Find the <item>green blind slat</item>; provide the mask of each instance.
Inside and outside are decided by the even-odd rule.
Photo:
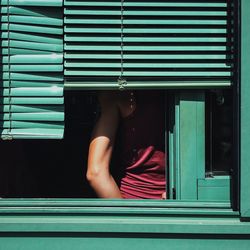
[[[56,129],[50,128],[49,129],[43,128],[28,128],[24,129],[12,129],[12,135],[13,139],[55,139],[62,138],[63,136],[63,129],[59,129],[55,128]],[[3,129],[2,132],[3,135],[8,134],[8,129]]]
[[[168,68],[217,68],[230,68],[230,65],[226,65],[222,63],[213,63],[209,64],[205,63],[177,63],[179,64],[171,63],[125,63],[122,65],[126,68],[163,68],[161,67]],[[64,67],[68,67],[83,68],[81,67],[88,68],[101,68],[103,67],[103,63],[74,63],[66,62]],[[107,68],[120,68],[120,63],[106,63],[105,66]]]
[[[34,24],[45,24],[49,26],[62,26],[63,24],[63,20],[59,18],[38,17],[26,16],[18,16],[13,15],[9,16],[2,16],[1,19],[2,22],[8,22],[8,18],[11,23],[17,23]]]
[[[140,75],[147,76],[163,76],[161,77],[168,76],[173,76],[177,77],[180,76],[184,77],[193,76],[203,76],[203,77],[220,76],[230,77],[232,72],[208,71],[177,71],[179,70],[171,71],[152,71],[150,72],[145,69],[144,70],[138,71],[131,71],[127,70],[122,74],[125,76],[136,76]],[[81,70],[65,70],[65,75],[68,76],[72,75],[77,76],[83,76],[81,75],[88,76],[114,76],[119,77],[120,75],[120,71],[112,71],[104,70],[106,71],[97,70],[99,71]]]
[[[13,72],[62,72],[63,70],[63,65],[53,65],[53,64],[48,67],[48,65],[37,65],[27,64],[24,64],[20,65],[12,65],[10,66],[10,70]],[[6,71],[8,70],[8,66],[7,65],[3,67]]]
[[[20,121],[12,121],[12,124],[11,124],[13,128],[35,128],[40,127],[38,128],[56,129],[63,129],[63,124],[59,122],[58,123],[54,122],[38,122]],[[0,121],[0,127],[7,128],[10,126],[10,121]]]
[[[41,81],[63,81],[63,76],[59,74],[51,74],[53,73],[44,74],[32,73],[34,74],[16,73],[10,73],[10,76],[9,73],[5,72],[4,74],[3,72],[3,77],[1,77],[5,80],[9,80],[7,79],[14,80],[20,80]]]
[[[63,34],[63,30],[61,28],[53,27],[44,27],[36,25],[32,25],[14,24],[6,25],[8,24],[2,24],[1,26],[1,30],[6,31],[7,31],[8,28],[11,31],[28,32],[35,33],[56,34]]]
[[[227,7],[226,3],[220,2],[217,3],[215,2],[208,3],[204,2],[198,3],[200,2],[178,2],[174,1],[170,2],[164,2],[158,1],[150,2],[142,1],[144,2],[136,1],[125,1],[124,4],[125,7],[129,6],[132,7],[155,7],[156,5],[160,7]],[[97,6],[120,7],[122,2],[118,1],[74,1],[68,0],[64,2],[65,6]]]
[[[62,1],[60,0],[1,0],[1,5],[14,5],[19,6],[17,5],[26,6],[42,6],[40,7],[44,6],[57,7],[62,6]]]
[[[205,51],[203,52],[210,51],[226,51],[229,49],[225,46],[193,46],[189,45],[191,46],[144,46],[146,47],[138,46],[125,46],[123,47],[124,51]],[[80,51],[78,50],[87,51],[115,51],[120,51],[120,46],[87,46],[75,45],[71,46],[66,44],[65,47],[66,50],[75,50]]]
[[[139,19],[133,20],[135,19],[130,19],[128,20],[124,20],[123,23],[126,24],[143,24],[147,25],[152,24],[161,25],[186,25],[188,21],[181,19],[183,20],[168,20],[156,19],[150,20],[152,19],[147,19],[143,20]],[[121,25],[121,20],[117,19],[84,19],[81,17],[75,18],[71,18],[66,16],[64,19],[64,23],[67,24],[117,24]],[[197,20],[193,19],[195,20],[189,20],[188,23],[190,25],[225,25],[227,24],[227,20]]]
[[[22,97],[11,97],[11,103],[14,104],[30,104],[35,105],[44,104],[49,105],[47,104],[56,105],[61,105],[65,102],[64,101],[63,97],[42,97],[38,96],[40,97],[28,97],[30,98]],[[0,105],[8,105],[9,103],[9,97],[2,97],[4,98],[0,98]]]
[[[63,45],[57,44],[54,45],[42,43],[27,42],[21,41],[10,40],[8,41],[3,41],[2,44],[3,47],[7,47],[7,46],[19,48],[31,49],[36,50],[40,50],[52,52],[62,52],[63,48]]]
[[[185,54],[180,52],[179,54],[155,54],[135,54],[126,54],[122,57],[125,59],[138,59],[136,60],[142,59],[144,60],[149,59],[158,60],[156,59],[169,60],[175,60],[190,59],[204,59],[225,60],[224,61],[228,58],[227,54]],[[65,59],[120,59],[122,55],[118,54],[100,54],[92,53],[94,54],[73,53],[67,52],[69,53],[65,53]],[[105,67],[106,64],[102,66]]]
[[[213,43],[227,42],[227,38],[225,37],[216,37],[212,38],[204,37],[141,37],[132,36],[128,37],[124,37],[123,41],[126,42],[166,42],[164,43],[173,42],[178,42],[176,43],[183,42],[206,42],[206,44]],[[121,38],[116,36],[117,37],[111,36],[112,37],[104,36],[97,37],[89,36],[82,36],[78,34],[76,35],[69,34],[65,35],[65,42],[83,42],[81,41],[88,42],[93,42],[93,43],[97,41],[102,42],[121,42]]]
[[[129,16],[225,16],[227,15],[226,11],[176,11],[124,11],[124,15]],[[106,10],[108,11],[100,10],[81,10],[77,8],[73,9],[66,8],[65,10],[65,14],[78,15],[106,15],[114,15],[118,16],[121,14],[120,10]]]
[[[51,36],[47,36],[45,37],[38,34],[27,34],[15,32],[9,32],[9,34],[6,32],[0,34],[2,39],[7,39],[9,35],[9,39],[16,40],[33,42],[37,42],[42,43],[55,45],[53,44],[62,44],[62,39],[53,37]]]
[[[221,29],[203,28],[201,29],[189,28],[173,29],[175,28],[170,29],[164,28],[155,29],[145,28],[138,29],[134,28],[124,28],[123,31],[125,34],[128,33],[134,33],[138,34],[139,33],[143,34],[154,33],[159,33],[161,34],[166,33],[170,34],[172,33],[177,34],[175,33],[190,34],[198,33],[213,34],[226,34],[226,29]],[[122,31],[118,28],[71,28],[66,25],[65,28],[65,32],[70,33],[119,33]]]
[[[70,85],[91,88],[91,82],[94,89],[113,87],[118,78],[122,71],[129,87],[152,87],[151,83],[155,80],[155,86],[171,86],[175,80],[177,86],[181,86],[181,82],[186,81],[182,86],[221,86],[228,86],[232,80],[232,32],[230,28],[230,19],[233,15],[230,11],[231,1],[194,1],[190,0],[180,1],[138,1],[124,0],[123,5],[123,11],[121,11],[121,1],[80,1],[64,0],[64,19],[64,46],[65,52],[64,75],[69,79],[66,84],[70,89]],[[106,82],[99,85],[99,78]]]
[[[51,86],[53,87],[44,88],[38,87],[34,87],[26,88],[28,87],[13,88],[9,89],[9,88],[0,89],[0,96],[28,96],[26,97],[33,96],[63,96],[63,88],[61,87]]]
[[[2,120],[10,120],[10,118],[13,120],[33,121],[37,121],[35,120],[42,121],[62,121],[64,120],[64,116],[63,112],[58,112],[52,111],[54,112],[50,112],[26,113],[14,113],[14,111],[11,115],[11,118],[8,112],[2,114],[1,115]]]
[[[51,51],[39,50],[23,49],[18,48],[14,48],[6,49],[8,48],[3,48],[2,50],[2,54],[5,55],[9,54],[12,55],[24,55],[22,54],[31,55],[38,55],[38,54],[42,55],[51,53]]]
[[[20,7],[10,6],[9,9],[9,11],[7,7],[3,7],[1,8],[1,12],[2,14],[6,14],[9,12],[9,14],[18,15],[24,16],[23,15],[38,17],[50,17],[52,16],[62,18],[62,16],[61,9],[57,9],[57,11],[56,12],[54,8],[50,10],[50,9],[45,10],[45,7],[43,10],[45,11],[41,11],[41,7]]]
[[[52,64],[62,64],[63,60],[63,58],[62,54],[51,54],[47,55],[15,55],[8,57],[6,56],[2,57],[2,63],[6,63],[10,62],[12,64]]]
[[[63,107],[60,106],[56,107],[52,107],[48,105],[35,105],[37,106],[31,105],[12,105],[12,107],[8,106],[10,105],[5,105],[3,110],[2,111],[4,112],[8,112],[11,107],[13,113],[23,113],[46,112],[54,111],[59,112],[57,111],[61,112],[63,111]]]
[[[4,14],[1,18],[1,38],[2,66],[0,72],[2,80],[0,87],[0,133],[2,138],[49,138],[58,139],[63,137],[64,124],[63,71],[63,36],[62,0],[38,0],[34,1],[26,0],[15,0],[5,1],[1,0],[1,12]],[[13,5],[8,7],[3,5],[9,4]]]
[[[63,82],[51,82],[33,81],[13,81],[11,82],[11,86],[12,88],[23,87],[53,87],[51,86],[61,88],[63,87]],[[3,81],[3,85],[1,85],[5,88],[9,87],[9,81]]]

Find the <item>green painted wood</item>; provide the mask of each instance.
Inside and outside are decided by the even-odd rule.
[[[181,235],[176,236],[174,235],[163,235],[159,234],[151,235],[144,234],[132,236],[131,235],[110,233],[108,234],[100,234],[96,233],[88,234],[72,234],[68,235],[64,234],[54,234],[49,233],[45,234],[34,234],[36,235],[25,234],[26,238],[21,234],[16,234],[6,235],[2,235],[0,243],[5,246],[5,250],[23,249],[32,250],[36,250],[45,248],[49,250],[59,249],[63,250],[72,249],[78,250],[87,248],[91,250],[93,249],[97,250],[104,249],[104,246],[108,246],[110,250],[115,250],[119,249],[124,250],[129,249],[133,250],[142,249],[148,250],[149,249],[161,250],[167,245],[167,249],[184,250],[199,250],[201,245],[203,250],[218,249],[224,249],[233,250],[239,248],[243,250],[249,250],[249,240],[246,235],[243,240],[238,236],[234,236],[228,235],[222,238],[219,238],[214,234],[208,237],[191,234],[185,236]]]
[[[198,179],[198,199],[201,200],[209,200],[230,201],[230,181],[231,181],[229,176],[217,176],[213,178]]]
[[[178,250],[183,249],[199,249],[200,245],[204,245],[204,250],[212,249],[218,247],[218,249],[230,249],[228,250],[236,249],[239,245],[243,250],[248,249],[249,240],[244,236],[245,240],[241,240],[240,237],[234,236],[230,238],[230,234],[221,239],[217,239],[215,235],[207,238],[204,236],[200,237],[196,235],[189,234],[190,239],[184,236],[180,235],[176,238],[172,235],[146,235],[148,234],[136,235],[135,239],[131,236],[128,237],[124,234],[112,234],[102,235],[93,233],[89,235],[84,233],[81,238],[79,234],[72,234],[68,236],[61,234],[54,235],[49,233],[47,234],[36,234],[32,239],[31,235],[26,235],[27,238],[21,237],[21,233],[16,235],[12,234],[10,238],[6,237],[8,236],[3,234],[1,243],[5,245],[7,250],[12,250],[17,248],[15,247],[24,247],[27,245],[27,250],[34,249],[36,250],[46,246],[47,250],[56,249],[63,249],[61,250],[72,248],[73,245],[75,250],[86,248],[87,245],[89,249],[103,249],[103,245],[108,246],[110,250],[121,249],[151,249],[153,248],[157,250],[162,249],[162,246],[167,245],[169,248]]]
[[[227,202],[223,202],[193,201],[159,200],[150,200],[152,199],[144,200],[106,199],[82,199],[78,198],[72,199],[60,199],[62,198],[54,199],[17,199],[12,198],[8,199],[2,199],[0,203],[0,207],[3,208],[5,207],[19,209],[19,211],[25,212],[25,207],[32,208],[41,208],[46,210],[45,213],[54,208],[59,209],[57,208],[66,209],[71,207],[82,208],[90,208],[89,213],[92,207],[98,207],[101,214],[101,208],[118,208],[117,213],[121,207],[151,208],[176,209],[176,214],[184,213],[186,208],[192,210],[194,207],[196,210],[201,209],[208,209],[212,213],[214,208],[219,209],[222,211],[226,211],[234,216],[239,214],[231,210],[231,205]],[[179,210],[175,208],[181,208]],[[1,209],[0,212],[4,212]]]
[[[180,175],[180,182],[179,186],[180,190],[180,199],[187,199],[196,200],[198,197],[197,183],[197,179],[202,171],[205,171],[205,100],[204,93],[200,92],[180,92],[180,99],[179,103],[180,107],[179,120],[179,124],[175,124],[179,127],[179,139],[178,143],[179,151],[179,173],[175,173]]]
[[[209,234],[219,235],[223,238],[228,234],[233,235],[241,235],[250,233],[250,224],[242,222],[237,218],[230,218],[214,217],[206,218],[182,217],[164,216],[160,217],[154,216],[150,217],[144,216],[137,217],[133,216],[83,216],[79,215],[71,216],[59,216],[53,215],[46,217],[37,215],[29,216],[10,216],[6,215],[1,219],[0,226],[0,232],[17,232],[22,233],[35,232],[57,232],[74,233],[78,232],[97,233],[131,233],[135,236],[138,233],[151,233],[155,234],[159,233],[178,234],[190,234],[194,233],[200,235],[205,234]]]
[[[240,92],[241,96],[240,101],[240,124],[241,128],[240,133],[240,163],[240,209],[242,217],[250,217],[250,192],[249,185],[250,173],[249,169],[250,163],[249,157],[250,133],[250,114],[249,91],[250,73],[249,69],[250,61],[249,57],[250,49],[250,37],[249,28],[250,16],[249,14],[250,2],[246,0],[242,0],[241,3],[241,66],[241,81]]]

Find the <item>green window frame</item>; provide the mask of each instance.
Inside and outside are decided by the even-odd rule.
[[[248,178],[249,176],[247,150],[249,143],[248,135],[249,125],[249,112],[247,112],[249,108],[248,92],[247,87],[249,76],[246,64],[249,60],[246,53],[250,48],[249,38],[246,31],[248,28],[248,8],[249,4],[247,0],[242,0],[240,5],[242,17],[242,32],[244,32],[244,39],[241,40],[242,51],[241,92],[241,127],[241,190],[240,211],[233,211],[230,202],[226,201],[209,201],[197,199],[197,190],[201,187],[206,186],[204,174],[198,166],[202,166],[204,159],[204,147],[199,146],[204,143],[204,138],[201,133],[204,133],[204,119],[199,119],[204,113],[204,101],[199,100],[203,96],[202,91],[195,95],[191,96],[192,103],[186,103],[185,98],[191,98],[184,92],[175,97],[175,109],[185,113],[191,108],[195,110],[193,122],[196,122],[197,129],[195,133],[197,139],[194,146],[197,151],[198,158],[195,159],[195,163],[188,171],[197,171],[197,174],[192,182],[194,186],[190,189],[183,189],[178,197],[182,199],[177,201],[172,200],[164,201],[128,201],[106,200],[81,200],[75,199],[39,200],[27,199],[23,200],[17,199],[4,199],[0,201],[1,214],[2,218],[0,222],[3,227],[0,227],[0,231],[10,232],[21,231],[52,231],[65,232],[69,230],[76,232],[126,232],[157,232],[174,233],[183,232],[183,226],[195,233],[224,233],[228,232],[237,234],[250,232],[249,226],[243,225],[239,220],[240,215],[246,218],[249,217],[250,201],[250,196],[248,186]],[[184,137],[180,139],[185,143],[185,128],[181,125],[185,116],[178,122],[180,131],[170,134],[170,146],[174,147],[173,141],[176,140],[176,136]],[[91,85],[84,85],[84,88],[118,88],[117,81],[113,84],[101,85],[98,82]],[[70,82],[70,79],[65,81],[65,85],[67,89],[74,88],[83,88],[80,82],[74,81]],[[169,82],[168,87],[211,87],[210,83],[204,82],[200,85],[190,85],[180,86]],[[37,5],[42,4],[46,9],[51,3],[51,1],[37,1]],[[202,225],[198,226],[192,220],[196,218],[200,219]],[[56,7],[62,8],[62,1],[54,1]],[[216,223],[219,216],[224,218],[219,227]],[[135,83],[130,85],[131,87],[140,88],[139,84]],[[171,155],[172,159],[178,160],[178,155]],[[177,189],[178,182],[170,184]],[[15,4],[20,3],[18,0],[9,1]],[[181,157],[191,157],[184,152]],[[9,2],[8,0],[1,2],[2,6]],[[183,222],[180,217],[190,218]],[[183,152],[182,148],[185,144],[181,144],[179,150]],[[211,228],[211,222],[213,222],[217,225]],[[31,1],[26,0],[27,5],[32,4]],[[172,168],[171,176],[176,174]],[[18,217],[19,222],[15,220],[14,216]],[[184,178],[190,174],[186,172]],[[160,82],[157,86],[163,87]],[[153,87],[149,83],[148,88]],[[216,84],[212,86],[223,86]],[[160,216],[160,221],[156,218]],[[149,227],[144,227],[145,223]],[[46,217],[49,213],[50,218]],[[58,218],[59,213],[62,217]],[[6,85],[8,89],[10,85]],[[10,64],[9,60],[6,61]]]

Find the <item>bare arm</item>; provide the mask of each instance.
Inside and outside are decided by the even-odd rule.
[[[113,149],[116,132],[119,120],[119,111],[114,92],[104,92],[99,95],[99,100],[101,107],[101,115],[93,131],[92,137],[89,148],[87,178],[90,184],[100,198],[122,198],[120,191],[115,181],[110,173],[109,168],[111,158]]]

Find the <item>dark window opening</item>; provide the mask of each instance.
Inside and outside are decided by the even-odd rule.
[[[211,177],[215,175],[226,175],[230,174],[230,170],[232,169],[233,159],[233,97],[231,90],[211,90],[206,93],[206,173],[207,177]]]

